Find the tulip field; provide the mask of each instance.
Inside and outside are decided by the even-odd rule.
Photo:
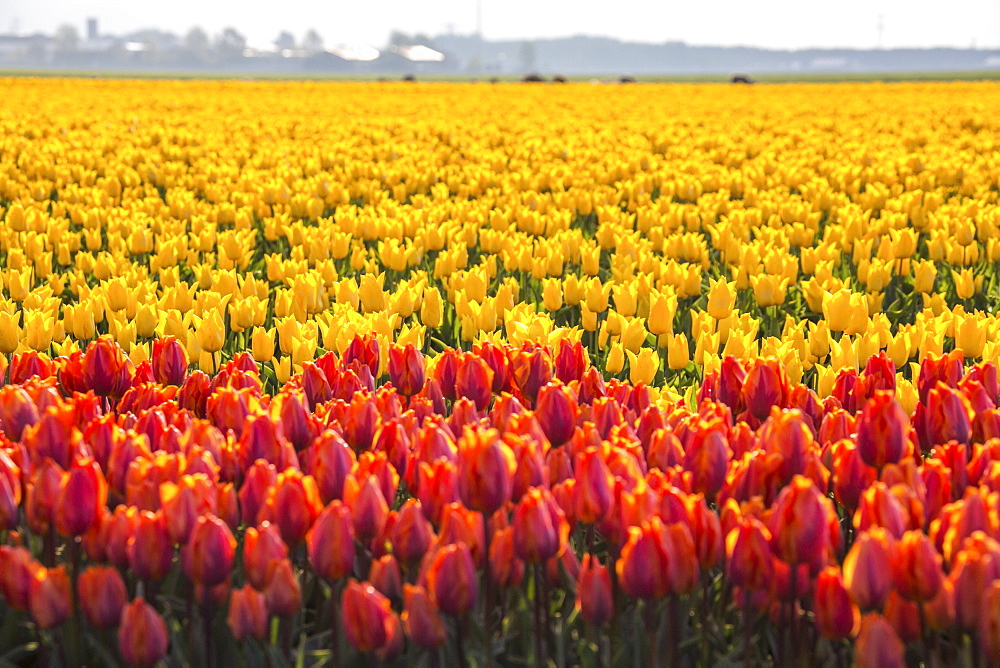
[[[996,83],[713,85],[565,85],[21,79],[2,80],[0,133],[0,666],[849,666],[986,666],[1000,664],[1000,88]]]

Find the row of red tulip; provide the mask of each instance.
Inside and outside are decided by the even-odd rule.
[[[792,386],[772,359],[744,365],[731,358],[702,384],[697,408],[658,400],[650,388],[603,380],[579,344],[511,349],[484,343],[470,352],[446,351],[429,368],[415,348],[393,348],[384,368],[376,341],[359,336],[340,359],[327,353],[272,396],[266,396],[253,359],[240,354],[213,377],[189,370],[182,346],[171,338],[156,341],[151,361],[134,366],[113,342],[102,338],[74,357],[51,360],[32,353],[13,356],[0,389],[0,524],[8,543],[0,549],[0,592],[9,607],[26,612],[40,630],[74,623],[77,609],[93,629],[117,628],[120,657],[131,664],[151,664],[168,652],[168,631],[156,607],[158,588],[179,569],[206,619],[224,612],[235,640],[266,639],[272,618],[295,619],[310,604],[302,583],[313,576],[336,602],[328,620],[355,650],[390,659],[411,645],[431,651],[448,643],[447,618],[461,620],[479,609],[493,620],[498,593],[532,584],[535,600],[556,589],[568,591],[587,625],[613,626],[628,610],[655,610],[655,601],[707,595],[710,581],[721,574],[730,589],[726,600],[749,621],[761,613],[795,634],[805,618],[827,640],[854,639],[855,658],[862,665],[901,665],[904,646],[938,633],[968,633],[993,662],[1000,659],[1000,417],[996,368],[987,363],[965,370],[960,353],[924,360],[916,384],[920,400],[911,418],[895,398],[896,371],[884,355],[871,358],[862,373],[842,372],[825,401],[803,385]],[[489,648],[498,630],[488,621]],[[546,652],[543,632],[534,652]],[[674,625],[700,625],[694,617]]]

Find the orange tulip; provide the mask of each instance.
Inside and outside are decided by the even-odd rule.
[[[1000,578],[1000,543],[989,537],[985,533],[977,531],[965,541],[963,549],[957,553],[949,578],[954,587],[956,621],[961,628],[970,631],[976,630],[982,613],[984,599],[991,583]]]
[[[818,572],[829,560],[836,542],[831,529],[831,519],[835,520],[836,516],[830,501],[822,495],[810,479],[797,474],[788,486],[782,489],[774,503],[769,525],[772,536],[772,547],[776,555],[788,564],[808,564],[812,572]]]
[[[979,631],[979,641],[989,664],[995,665],[1000,663],[1000,581],[994,580],[984,592],[980,616]]]
[[[393,553],[405,564],[411,565],[418,563],[427,552],[429,547],[435,538],[433,529],[429,521],[425,518],[421,504],[418,499],[409,499],[403,505],[399,512],[398,519],[393,529],[392,536]]]
[[[173,555],[172,545],[162,512],[152,513],[148,511],[141,511],[136,519],[132,534],[128,541],[127,553],[130,568],[139,579],[160,580],[165,577],[171,566]]]

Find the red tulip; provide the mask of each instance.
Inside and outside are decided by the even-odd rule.
[[[834,640],[851,637],[857,632],[860,621],[859,609],[850,599],[839,569],[831,566],[821,571],[817,579],[814,605],[817,628],[824,637]]]
[[[90,530],[99,520],[107,505],[107,483],[99,466],[92,459],[76,463],[64,474],[53,511],[56,528],[62,536],[79,536]]]
[[[961,628],[968,631],[973,631],[977,629],[982,614],[984,598],[992,581],[1000,579],[1000,544],[982,532],[976,532],[966,540],[963,549],[957,553],[949,578],[954,587],[956,621]]]
[[[749,369],[742,383],[741,394],[749,413],[758,420],[766,419],[774,406],[783,407],[788,395],[787,380],[780,365],[774,360],[758,360]]]
[[[39,412],[35,403],[23,387],[16,385],[5,385],[0,388],[0,427],[9,440],[16,442],[20,442],[25,428],[39,422]]]
[[[392,554],[386,554],[372,561],[369,572],[369,582],[381,593],[391,600],[400,600],[402,596],[402,576],[398,562]]]
[[[878,528],[858,535],[843,563],[843,573],[846,587],[853,601],[863,610],[881,609],[889,592],[893,586],[892,573],[892,562],[894,547],[891,537],[884,529]]]
[[[288,553],[288,547],[284,542],[277,527],[269,522],[264,522],[258,527],[250,527],[245,531],[243,545],[243,558],[244,570],[250,584],[258,590],[263,590],[266,586],[272,563],[287,557]]]
[[[187,544],[182,551],[182,564],[184,572],[191,581],[197,584],[209,587],[222,583],[230,575],[237,543],[228,526],[215,515],[207,514],[198,518]]]
[[[350,507],[355,533],[361,542],[366,543],[379,534],[385,525],[389,514],[389,506],[381,491],[377,481],[372,477],[367,477],[363,483],[358,483],[353,475],[346,480],[344,502]]]
[[[109,336],[101,336],[87,347],[81,361],[82,381],[97,395],[103,397],[121,397],[131,384],[130,362],[121,347]]]
[[[875,482],[861,494],[859,506],[853,517],[853,526],[860,533],[876,526],[885,528],[893,538],[900,538],[907,528],[909,517],[905,509],[899,501],[882,482]]]
[[[772,547],[776,555],[788,564],[808,564],[812,572],[817,572],[827,564],[837,541],[830,526],[836,526],[836,515],[829,499],[823,496],[810,479],[797,474],[788,486],[782,489],[774,503],[769,525],[772,536]]]
[[[907,438],[909,431],[909,419],[905,411],[890,392],[880,391],[865,404],[857,423],[857,448],[862,459],[867,464],[881,470],[887,464],[899,462],[906,450]]]
[[[354,530],[349,508],[339,501],[333,501],[321,512],[306,538],[309,556],[313,569],[319,576],[331,582],[336,581],[350,574],[353,570],[355,558]]]
[[[543,431],[551,444],[555,447],[561,446],[571,438],[576,426],[579,409],[575,395],[570,388],[564,385],[559,381],[552,381],[539,389],[535,406],[535,414]]]
[[[754,517],[744,517],[736,527],[730,531],[726,538],[727,576],[734,585],[744,589],[755,590],[766,588],[773,576],[773,558],[770,547],[771,539],[770,531]]]
[[[162,512],[152,513],[148,511],[141,511],[136,519],[131,536],[128,540],[127,549],[129,564],[132,571],[139,579],[160,580],[165,577],[171,566],[173,555],[172,545]]]
[[[176,338],[171,336],[154,339],[151,363],[154,377],[157,382],[163,385],[169,385],[180,386],[185,380],[188,364],[184,348]]]
[[[432,650],[442,646],[447,641],[447,632],[439,611],[427,591],[422,587],[407,584],[403,586],[404,596],[404,610],[401,617],[407,636],[421,648]]]
[[[300,585],[291,561],[287,558],[271,562],[269,574],[267,579],[268,583],[263,592],[269,614],[288,619],[293,617],[299,612],[302,602],[302,597]]]
[[[894,550],[892,568],[893,577],[898,593],[906,599],[919,602],[931,600],[936,596],[941,586],[943,578],[941,566],[941,558],[926,534],[919,531],[909,531],[904,534]]]
[[[126,663],[138,666],[151,666],[165,657],[168,649],[169,637],[165,622],[152,606],[141,597],[137,597],[124,608],[118,632],[118,643],[120,655]]]
[[[40,568],[35,571],[33,580],[31,584],[30,603],[30,613],[37,627],[41,629],[48,629],[56,627],[68,619],[71,611],[71,589],[70,580],[65,566],[50,569]]]
[[[693,590],[698,578],[697,557],[689,530],[685,524],[677,522],[666,527],[659,518],[655,517],[639,526],[628,528],[628,538],[616,566],[618,578],[625,593],[636,598],[649,599],[659,599],[669,594],[686,594]]]
[[[455,390],[456,396],[470,399],[479,411],[486,410],[492,398],[493,376],[493,371],[482,358],[474,353],[464,353],[458,363],[455,378]]]
[[[590,554],[584,554],[578,578],[576,604],[584,620],[594,626],[600,626],[610,621],[613,615],[614,607],[611,589],[610,573],[607,567],[599,562],[596,557]]]
[[[427,588],[439,609],[449,615],[460,617],[472,609],[478,597],[478,581],[475,566],[469,546],[462,541],[442,547],[434,554],[425,573]]]
[[[429,521],[425,518],[420,501],[416,499],[410,499],[405,502],[400,510],[398,519],[393,529],[392,536],[393,553],[405,564],[417,564],[427,551],[434,539],[434,531]]]
[[[359,583],[352,579],[344,590],[341,601],[343,626],[347,640],[356,649],[363,652],[373,651],[386,645],[393,635],[393,614],[389,600],[368,583]]]
[[[981,608],[979,628],[979,641],[989,664],[995,665],[1000,663],[1000,581],[994,580],[988,587],[983,596],[983,603]]]
[[[265,595],[249,584],[241,588],[232,591],[229,604],[229,609],[227,617],[227,624],[235,640],[242,642],[251,636],[259,641],[263,641],[268,631],[268,610]]]
[[[586,350],[580,341],[571,343],[566,340],[560,340],[555,357],[555,376],[564,383],[581,380],[590,364]]]
[[[605,518],[614,506],[614,479],[599,449],[591,447],[575,456],[574,514],[577,520],[586,524],[593,524]]]
[[[127,594],[125,583],[117,568],[109,566],[92,566],[79,575],[77,582],[77,600],[89,623],[96,628],[110,628],[117,625],[126,602]]]
[[[556,503],[550,492],[542,488],[535,487],[528,491],[516,506],[513,524],[513,533],[514,547],[518,557],[529,563],[539,563],[559,554],[566,545],[569,529],[563,512]]]
[[[549,352],[543,347],[525,344],[519,351],[511,356],[511,370],[514,383],[519,390],[522,397],[530,404],[534,403],[540,388],[546,384],[552,377],[553,367]]]
[[[513,533],[513,528],[509,526],[499,530],[493,535],[489,548],[490,572],[494,581],[502,587],[509,588],[517,587],[522,581],[525,570],[524,562],[518,558],[514,550]]]
[[[392,346],[389,351],[388,373],[392,384],[403,396],[410,397],[420,392],[424,387],[426,376],[423,356],[411,343],[404,346]]]
[[[511,498],[516,462],[512,449],[501,441],[499,433],[493,429],[478,429],[466,428],[458,442],[458,493],[463,503],[470,509],[490,516]]]
[[[355,454],[337,432],[327,429],[317,438],[312,447],[311,471],[323,502],[328,503],[336,499],[342,499],[344,482],[358,460]]]
[[[260,520],[266,518],[277,526],[285,543],[292,548],[303,540],[323,507],[319,492],[314,479],[293,468],[289,468],[284,472],[279,474],[259,515]]]

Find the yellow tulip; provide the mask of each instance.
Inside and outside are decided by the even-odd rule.
[[[659,367],[659,357],[651,348],[644,348],[637,354],[630,351],[626,351],[629,363],[629,377],[630,381],[634,386],[640,383],[648,385],[653,382]]]
[[[952,270],[953,281],[955,285],[956,293],[959,299],[969,299],[981,290],[982,277],[974,277],[971,269],[966,268],[959,272]]]
[[[443,320],[443,308],[442,299],[439,291],[433,287],[428,287],[424,292],[423,301],[420,311],[420,318],[421,322],[425,327],[434,328],[440,327]]]
[[[155,307],[147,304],[140,307],[136,315],[135,323],[136,333],[139,338],[148,338],[153,337],[159,320],[157,311]]]
[[[736,285],[734,281],[727,282],[723,279],[714,280],[713,278],[710,282],[707,310],[710,315],[717,320],[721,320],[727,318],[732,312],[735,306],[736,294]]]
[[[668,358],[668,364],[671,369],[678,370],[687,367],[690,361],[690,350],[688,340],[685,334],[681,333],[673,336],[667,352]]]
[[[545,279],[543,282],[542,303],[544,308],[548,311],[557,311],[563,306],[563,295],[562,293],[561,280],[552,278],[554,279]]]
[[[16,351],[20,342],[21,334],[21,330],[19,325],[20,313],[12,314],[0,310],[0,352],[6,354],[10,354]]]
[[[26,345],[36,351],[42,352],[48,350],[51,345],[53,336],[53,328],[52,323],[46,314],[38,311],[25,312],[25,319],[24,332]]]
[[[786,290],[790,279],[768,274],[755,275],[750,277],[751,284],[753,288],[756,302],[760,307],[775,306],[784,303]]]
[[[621,372],[624,367],[625,361],[625,356],[623,346],[617,342],[611,345],[605,364],[605,371],[611,374],[616,374]]]
[[[255,327],[252,332],[251,339],[251,351],[253,356],[256,361],[263,363],[271,361],[274,356],[275,335],[273,329],[269,331],[261,327]]]
[[[224,322],[218,310],[212,309],[203,319],[199,327],[199,342],[202,350],[213,354],[221,350],[225,344],[226,334],[226,330]]]

